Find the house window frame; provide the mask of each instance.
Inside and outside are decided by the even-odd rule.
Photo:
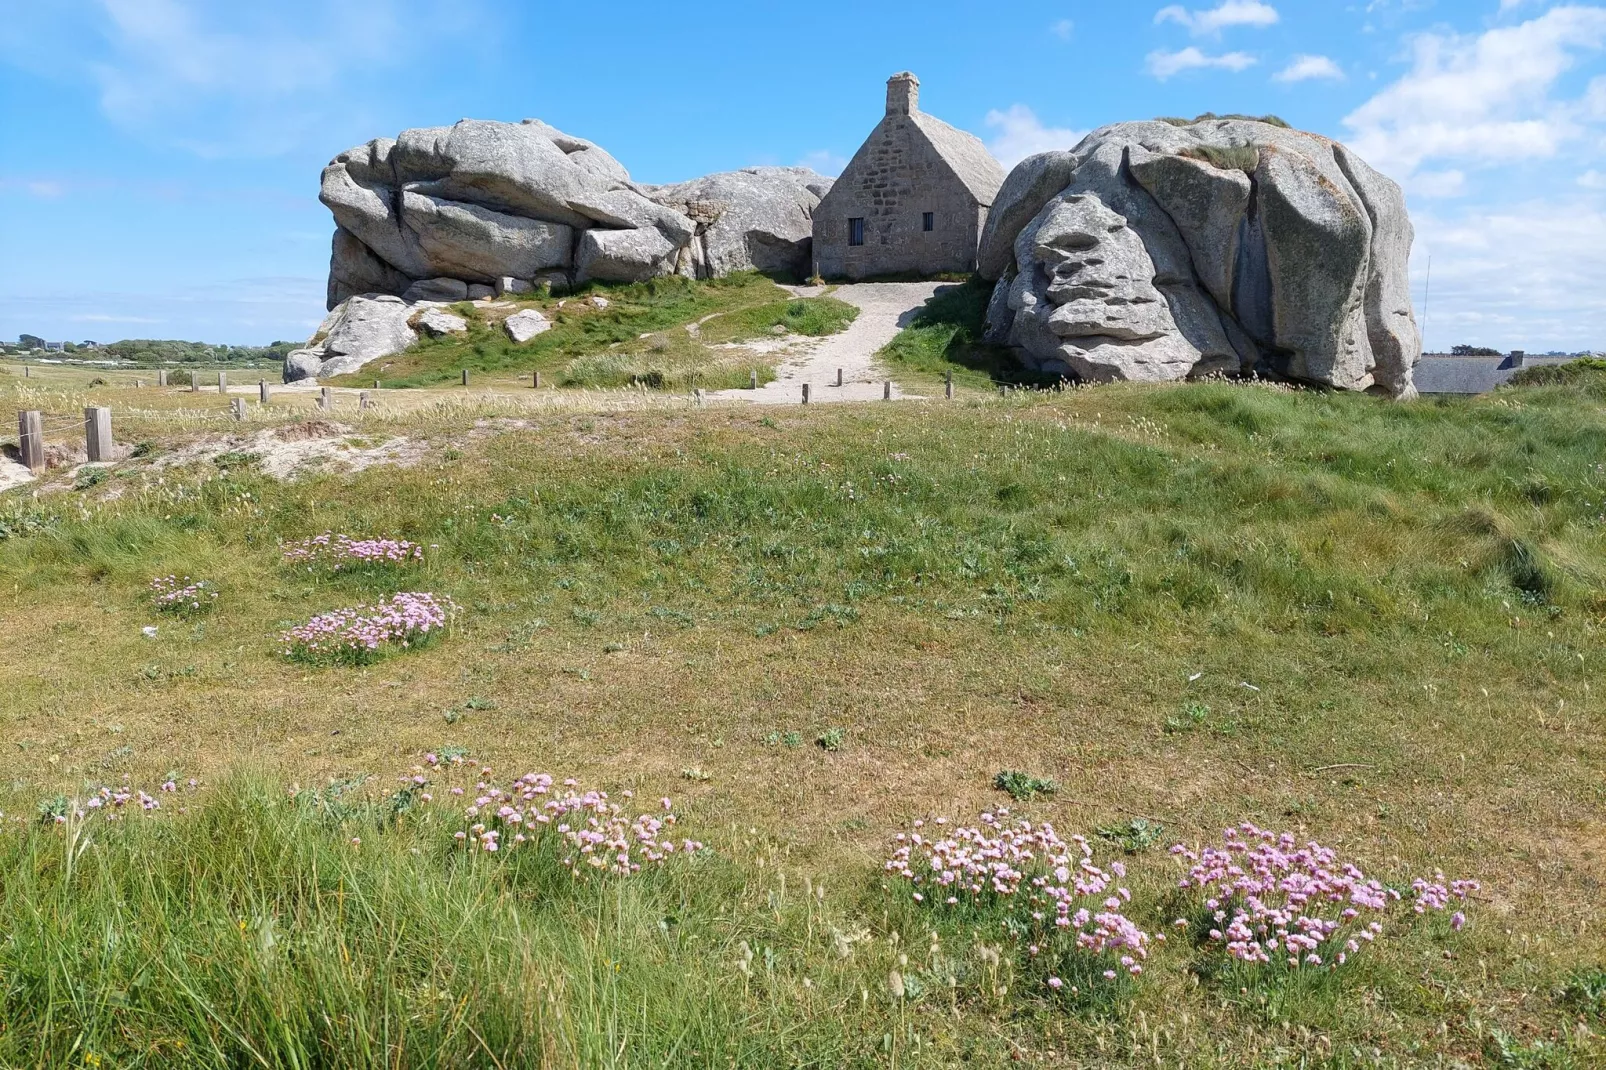
[[[926,233],[932,233],[935,229],[935,213],[931,211],[922,212],[922,231]]]
[[[865,221],[863,217],[849,217],[848,222],[848,246],[853,247],[862,247],[865,243]]]

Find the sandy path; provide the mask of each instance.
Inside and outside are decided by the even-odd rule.
[[[845,331],[820,339],[811,339],[788,346],[789,356],[776,368],[777,378],[756,390],[744,389],[712,391],[705,396],[712,401],[740,401],[761,404],[800,404],[802,384],[810,384],[810,403],[882,400],[886,374],[874,360],[874,354],[895,336],[945,283],[933,282],[848,284],[835,289],[830,295],[857,307],[861,314]],[[818,296],[823,289],[791,288],[798,296]],[[891,393],[894,398],[906,397],[895,382]],[[844,386],[836,387],[838,368],[842,370]]]

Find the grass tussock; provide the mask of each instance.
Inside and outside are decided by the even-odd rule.
[[[1218,146],[1203,144],[1184,149],[1178,155],[1204,162],[1220,170],[1237,170],[1251,175],[1258,169],[1260,161],[1260,149],[1253,145]]]
[[[1291,125],[1275,114],[1268,114],[1259,116],[1237,113],[1219,114],[1207,112],[1190,119],[1175,117],[1160,117],[1156,121],[1174,126],[1183,127],[1211,121],[1245,121],[1258,122],[1284,129],[1292,129]]]

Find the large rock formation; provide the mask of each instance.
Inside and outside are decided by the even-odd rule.
[[[404,294],[418,280],[457,280],[465,285],[559,277],[575,283],[593,280],[628,282],[674,273],[703,278],[745,269],[807,273],[812,210],[831,182],[804,168],[755,168],[659,188],[635,184],[620,164],[597,145],[531,119],[518,124],[463,119],[454,126],[408,130],[395,139],[378,139],[338,155],[323,172],[320,197],[336,221],[328,290],[329,309],[358,293]]]
[[[1412,371],[1422,348],[1409,297],[1407,265],[1413,234],[1400,188],[1335,141],[1259,121],[1211,120],[1189,124],[1146,122],[1118,124],[1092,133],[1075,150],[1031,156],[1010,173],[989,214],[978,258],[980,273],[998,282],[988,312],[988,337],[1016,347],[1041,370],[1083,379],[1166,381],[1217,373],[1259,373],[1346,389],[1413,397]]]
[[[339,155],[323,171],[320,198],[336,218],[326,301],[331,314],[308,345],[286,361],[286,381],[342,374],[416,342],[417,306],[528,291],[541,283],[632,282],[673,273],[701,279],[747,270],[803,276],[811,265],[812,213],[832,181],[804,168],[755,167],[668,186],[637,185],[620,163],[595,144],[531,119],[515,124],[464,119],[455,126],[406,130],[396,139],[377,139]]]
[[[805,277],[811,268],[812,213],[833,183],[807,168],[757,167],[717,174],[675,185],[646,188],[654,201],[676,209],[695,221],[699,228],[690,249],[691,265],[699,276],[718,277],[747,269]]]

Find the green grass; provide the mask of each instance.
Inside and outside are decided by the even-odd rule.
[[[580,387],[644,386],[650,389],[722,388],[748,385],[751,359],[736,367],[683,331],[684,326],[709,318],[707,342],[737,341],[762,335],[778,324],[798,334],[828,334],[847,326],[856,310],[832,298],[789,300],[784,291],[758,273],[746,273],[700,282],[673,276],[625,286],[588,286],[562,298],[528,296],[510,299],[521,307],[538,308],[555,326],[523,345],[512,342],[501,325],[501,318],[464,302],[451,308],[471,324],[465,334],[423,339],[405,352],[330,381],[337,385],[368,386],[376,377],[384,388],[416,387],[451,382],[466,369],[473,375],[497,377],[539,370],[561,385]],[[585,298],[602,295],[610,302],[606,309],[594,309]],[[771,377],[766,364],[760,378]]]
[[[854,321],[859,313],[856,307],[830,296],[776,301],[740,310],[712,321],[702,328],[702,335],[708,342],[736,342],[778,333],[794,334],[818,337],[838,333]]]
[[[536,413],[518,424],[450,410],[345,415],[365,437],[428,440],[423,463],[277,484],[250,465],[153,472],[141,458],[96,487],[0,497],[0,612],[28,637],[0,667],[0,741],[13,759],[0,791],[0,1065],[78,1065],[92,1045],[127,1065],[171,1065],[180,1038],[202,1066],[228,1062],[241,1035],[281,1065],[488,1064],[467,1025],[516,1065],[889,1065],[996,1065],[1013,1057],[1103,1065],[1516,1065],[1587,1066],[1601,1051],[1576,1025],[1594,1010],[1606,948],[1597,917],[1606,874],[1606,722],[1598,687],[1606,594],[1606,411],[1577,382],[1505,389],[1491,397],[1393,404],[1362,396],[1226,384],[1126,385],[948,403]],[[966,817],[1002,804],[1130,855],[1137,914],[1152,929],[1178,916],[1166,846],[1246,820],[1334,843],[1387,880],[1436,868],[1485,883],[1465,933],[1403,928],[1341,977],[1304,979],[1216,970],[1178,939],[1140,979],[1093,1006],[1047,1001],[1021,961],[1006,986],[981,970],[998,918],[935,919],[881,886],[891,836],[919,817]],[[715,852],[622,887],[569,888],[548,871],[459,859],[441,817],[390,821],[383,793],[422,750],[461,746],[506,774],[532,768],[684,803],[687,832]],[[313,576],[282,564],[277,541],[331,530],[409,538],[433,548],[402,588],[452,595],[464,613],[441,642],[364,668],[310,668],[285,661],[273,640],[286,623],[393,590],[377,575]],[[64,830],[30,821],[39,799],[175,770],[217,784],[156,821],[103,829],[66,872]],[[169,571],[215,581],[223,595],[204,621],[157,620],[144,587]],[[369,776],[360,807],[332,821],[283,801],[282,787]],[[159,457],[193,436],[161,414],[129,412],[120,427]],[[1057,781],[1058,791],[1017,805],[993,787],[1000,769]],[[886,993],[900,954],[935,982],[901,1004]],[[258,949],[266,918],[284,935],[283,953]],[[928,959],[933,928],[955,978]],[[842,958],[833,933],[868,934]],[[830,891],[812,916],[804,882]]]
[[[992,292],[992,284],[973,276],[960,283],[940,290],[904,329],[877,354],[902,372],[930,382],[943,379],[952,371],[956,385],[985,388],[996,384],[1051,386],[1054,382],[1025,370],[1008,348],[982,342],[986,309]]]

